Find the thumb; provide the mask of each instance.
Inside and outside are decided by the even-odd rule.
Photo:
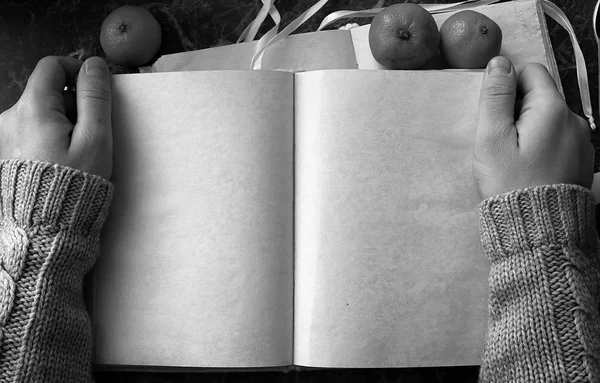
[[[111,82],[108,66],[102,58],[98,57],[91,57],[85,61],[81,68],[78,76],[76,88],[77,122],[72,135],[72,145],[80,149],[86,150],[89,149],[89,145],[98,143],[107,135],[111,135]]]
[[[509,139],[513,136],[516,141],[516,130],[514,124],[514,117],[517,88],[517,80],[515,70],[511,62],[506,57],[498,56],[489,61],[482,83],[479,101],[478,128],[477,129],[476,140],[481,144],[486,143],[490,145],[496,145],[499,139]]]

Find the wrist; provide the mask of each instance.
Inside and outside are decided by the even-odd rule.
[[[479,206],[481,243],[487,256],[493,262],[515,253],[522,254],[524,250],[546,246],[575,246],[585,250],[597,247],[597,237],[595,223],[595,203],[590,190],[574,184],[554,184],[521,189],[501,194],[484,200]]]
[[[41,225],[59,230],[68,229],[79,235],[85,236],[98,236],[107,216],[109,207],[111,203],[114,186],[102,177],[64,166],[41,161],[11,159],[0,161],[0,217],[24,228]]]

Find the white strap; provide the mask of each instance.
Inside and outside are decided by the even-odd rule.
[[[251,60],[251,67],[254,69],[259,69],[261,68],[263,53],[268,46],[286,37],[292,33],[300,26],[309,19],[316,13],[326,4],[328,0],[321,0],[314,5],[289,24],[286,28],[273,37],[265,35],[258,42],[255,48],[253,56]]]
[[[492,4],[501,0],[468,0],[466,1],[450,4],[419,4],[431,14],[444,13],[477,8],[477,7]],[[362,10],[358,11],[344,10],[337,11],[330,14],[324,18],[317,30],[318,31],[322,30],[330,24],[340,19],[352,17],[352,18],[361,17],[373,17],[385,8],[374,8],[372,9]]]
[[[594,121],[590,96],[587,72],[584,56],[577,41],[575,33],[566,15],[554,4],[547,0],[543,0],[542,5],[545,13],[567,30],[573,46],[576,64],[577,74],[581,100],[584,113],[588,120],[592,131],[596,128]],[[596,204],[600,203],[600,172],[594,174],[593,183],[591,188],[591,192],[595,200]]]
[[[267,32],[267,34],[274,35],[276,34],[280,25],[281,19],[280,15],[278,11],[274,5],[274,0],[262,0],[263,6],[257,15],[253,22],[248,25],[239,37],[236,43],[247,42],[253,41],[260,27],[266,18],[267,14],[271,16],[276,25],[272,29]]]
[[[328,0],[321,0],[314,5],[302,14],[274,37],[266,34],[258,42],[251,60],[251,67],[254,69],[260,69],[262,64],[262,57],[267,47],[277,42],[291,34],[300,26],[309,19],[316,13],[326,4]],[[450,12],[474,8],[495,3],[501,0],[467,0],[462,2],[456,3],[450,5],[428,4],[421,5],[431,13],[439,13]],[[336,20],[347,17],[373,17],[383,8],[374,8],[374,9],[359,11],[337,11],[327,16],[323,21],[317,31],[319,31],[327,25]]]
[[[566,15],[554,4],[547,0],[543,0],[542,3],[545,13],[562,26],[568,33],[572,43],[575,57],[578,81],[583,112],[588,119],[591,129],[595,131],[596,127],[594,121],[590,96],[589,86],[585,60],[584,56],[577,41],[575,33]]]

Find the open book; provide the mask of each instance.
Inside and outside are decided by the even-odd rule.
[[[479,202],[471,167],[482,71],[423,70],[411,71],[332,69],[307,71],[202,70],[114,76],[114,202],[102,233],[100,258],[94,270],[93,322],[95,335],[95,364],[101,368],[233,368],[358,367],[362,368],[465,365],[479,365],[487,323],[488,263],[480,244],[477,206]],[[549,46],[543,14],[534,0],[490,6],[519,10],[501,19],[506,52],[528,52],[530,56],[507,54],[517,66],[540,59],[556,75],[554,57]],[[532,44],[520,49],[519,38],[525,29]]]

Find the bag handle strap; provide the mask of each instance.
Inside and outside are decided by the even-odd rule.
[[[278,11],[274,5],[274,0],[262,0],[263,6],[257,15],[253,22],[248,25],[239,37],[236,43],[247,42],[253,41],[260,27],[269,14],[275,23],[275,25],[272,29],[267,32],[271,37],[277,34],[281,21],[281,17]]]
[[[453,12],[468,9],[472,9],[481,6],[492,4],[501,0],[468,0],[452,4],[418,4],[420,5],[432,14],[441,13]],[[337,11],[330,14],[324,18],[317,30],[318,31],[322,30],[330,24],[340,19],[352,17],[352,18],[361,17],[373,17],[385,8],[374,8],[372,9],[362,10],[358,11],[344,10]]]
[[[280,32],[277,35],[273,36],[264,35],[258,42],[255,48],[251,61],[251,67],[256,70],[261,69],[262,59],[264,52],[268,46],[278,42],[292,33],[321,9],[329,0],[320,0],[306,11],[299,16],[294,20]]]
[[[263,54],[267,47],[275,43],[288,36],[316,13],[326,4],[328,0],[320,0],[297,18],[293,21],[277,35],[273,37],[264,35],[259,41],[255,48],[253,56],[251,60],[251,67],[257,70],[261,68]],[[475,8],[495,3],[501,0],[467,0],[462,2],[451,4],[422,4],[422,6],[431,13],[442,13]],[[373,17],[384,8],[375,8],[361,11],[340,11],[334,12],[326,17],[321,24],[317,31],[321,30],[326,26],[331,23],[342,18],[353,17]]]
[[[586,65],[584,56],[579,45],[574,31],[567,17],[558,6],[547,0],[543,0],[542,5],[545,13],[562,26],[568,33],[573,46],[577,72],[578,82],[583,111],[588,120],[590,126],[593,131],[595,131],[596,127],[593,116]]]
[[[577,72],[578,81],[582,106],[585,115],[588,119],[591,128],[594,132],[596,130],[592,110],[587,72],[585,58],[577,41],[575,33],[566,15],[554,4],[547,0],[543,0],[542,5],[545,13],[562,26],[568,33],[573,46]],[[591,192],[594,198],[596,204],[600,203],[600,172],[594,174]]]

